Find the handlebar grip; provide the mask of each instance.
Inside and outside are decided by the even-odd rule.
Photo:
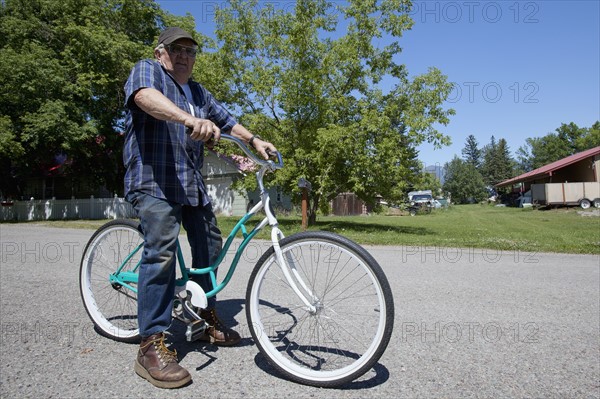
[[[261,159],[252,151],[248,147],[243,141],[229,134],[225,134],[221,134],[221,139],[231,141],[238,145],[247,156],[254,162],[259,165],[266,166],[272,169],[279,169],[283,168],[283,160],[281,155],[278,151],[273,153],[273,155],[277,157],[277,162]],[[267,154],[270,156],[272,154]]]
[[[252,152],[244,142],[237,138],[229,134],[222,133],[220,138],[226,140],[231,141],[238,145],[249,158],[254,162],[260,165],[266,165],[271,164],[273,168],[278,169],[283,168],[283,160],[280,152],[276,151],[275,152],[267,150],[267,155],[270,157],[277,157],[277,162],[269,160],[264,160],[257,157],[255,153]],[[190,135],[193,131],[192,128],[186,127],[186,134]],[[207,143],[213,139],[211,138]]]

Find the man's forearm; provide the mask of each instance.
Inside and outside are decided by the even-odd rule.
[[[234,125],[231,131],[232,135],[247,142],[252,138],[253,134],[248,131],[244,126],[238,123],[238,124]]]
[[[138,107],[156,119],[180,123],[185,125],[191,127],[193,123],[193,116],[179,108],[170,100],[159,91],[153,88],[142,88],[134,95],[134,101]]]
[[[156,119],[180,123],[187,127],[187,131],[192,139],[206,142],[214,137],[217,141],[220,134],[220,129],[211,121],[207,119],[197,118],[179,108],[169,99],[156,89],[150,88],[142,88],[134,95],[134,100],[138,107]]]

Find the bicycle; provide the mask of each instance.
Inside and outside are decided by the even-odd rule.
[[[227,238],[216,263],[205,268],[195,269],[186,268],[182,251],[178,242],[177,259],[180,273],[176,283],[173,316],[186,323],[186,339],[191,342],[201,336],[207,327],[196,310],[207,307],[207,298],[214,296],[227,286],[248,243],[266,226],[270,225],[272,246],[259,258],[250,276],[247,287],[245,311],[251,335],[260,352],[279,373],[294,382],[321,387],[335,387],[357,379],[374,366],[386,349],[393,331],[394,305],[391,289],[383,271],[374,258],[362,247],[348,239],[330,232],[302,232],[286,237],[279,228],[276,216],[271,209],[269,195],[262,184],[265,174],[283,168],[282,154],[276,153],[277,161],[259,159],[240,139],[223,134],[221,138],[235,143],[260,167],[256,174],[261,200],[241,218]],[[138,342],[140,338],[137,326],[137,278],[143,244],[143,238],[137,221],[125,219],[110,221],[96,230],[85,247],[80,268],[80,290],[85,308],[98,332],[107,337],[121,342]],[[241,232],[242,239],[222,281],[217,281],[215,272],[222,262],[234,239]],[[205,292],[188,276],[208,272],[213,282],[213,291]],[[245,224],[262,209],[266,216],[249,231]]]

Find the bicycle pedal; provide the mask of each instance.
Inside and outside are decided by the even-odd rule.
[[[197,340],[204,335],[207,328],[207,323],[203,320],[195,320],[187,324],[187,328],[185,334],[187,342],[191,342]]]

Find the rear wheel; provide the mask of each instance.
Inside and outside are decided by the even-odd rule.
[[[366,250],[348,239],[326,232],[304,232],[285,238],[279,243],[286,263],[285,267],[293,266],[301,280],[312,294],[306,294],[314,310],[305,305],[291,287],[272,247],[260,258],[249,280],[246,298],[246,310],[250,331],[260,351],[275,368],[288,379],[304,384],[323,387],[333,387],[349,382],[359,377],[375,365],[388,345],[393,330],[394,310],[392,292],[381,268]]]
[[[103,335],[118,341],[127,342],[135,342],[139,340],[137,313],[137,283],[129,283],[130,287],[110,280],[112,275],[118,272],[137,273],[142,251],[143,237],[138,227],[140,223],[130,220],[115,220],[104,225],[95,232],[89,241],[84,251],[80,268],[80,292],[87,312],[99,332]]]

